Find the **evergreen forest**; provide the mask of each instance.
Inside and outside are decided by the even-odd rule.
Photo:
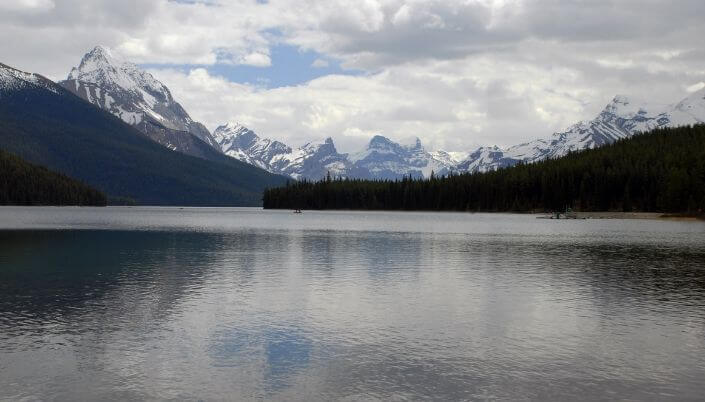
[[[488,172],[458,174],[424,179],[405,178],[401,180],[387,181],[356,180],[330,177],[317,182],[304,181],[288,182],[286,186],[268,189],[264,194],[263,203],[265,208],[286,209],[418,210],[422,211],[527,212],[562,211],[567,207],[577,211],[628,211],[701,214],[705,206],[705,124],[692,127],[665,128],[634,136],[602,147],[569,154],[563,157],[529,164],[523,164]]]
[[[0,150],[0,205],[60,205],[105,206],[107,202],[106,196],[102,193],[65,175],[53,172],[44,167],[29,163],[14,155]]]

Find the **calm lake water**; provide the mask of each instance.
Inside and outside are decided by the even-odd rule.
[[[705,223],[637,220],[550,221],[524,215],[425,213],[316,212],[263,211],[256,209],[141,208],[0,208],[0,399],[85,400],[143,399],[216,400],[266,399],[285,400],[461,400],[465,399],[554,400],[702,400],[705,394]]]

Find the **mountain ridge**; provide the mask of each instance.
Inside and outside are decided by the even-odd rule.
[[[230,148],[226,153],[235,158],[249,161],[270,171],[300,179],[316,180],[325,177],[328,171],[334,176],[364,179],[398,179],[404,177],[427,177],[452,173],[481,172],[563,156],[571,152],[599,147],[636,134],[663,127],[674,127],[692,125],[705,122],[705,88],[691,94],[676,104],[660,105],[636,100],[624,95],[616,95],[594,119],[580,122],[550,136],[515,145],[505,149],[495,146],[483,146],[465,153],[442,151],[426,151],[418,137],[413,145],[404,146],[381,135],[373,136],[364,150],[347,154],[336,153],[332,138],[327,140],[332,146],[326,155],[305,150],[308,145],[294,149],[280,142],[260,137],[253,131],[241,125],[237,125],[240,132],[247,132],[252,143],[265,144],[278,143],[277,152],[268,155],[266,160],[261,160],[261,155],[247,147]],[[221,138],[230,138],[228,143],[234,143],[239,133],[220,131]],[[281,161],[279,165],[272,164],[272,160]],[[284,163],[295,159],[297,163]],[[466,156],[460,160],[458,154]]]
[[[484,212],[516,212],[563,211],[567,208],[584,212],[661,212],[703,217],[705,203],[705,124],[660,128],[619,140],[606,146],[568,154],[562,157],[493,171],[440,177],[428,180],[407,179],[396,181],[345,180],[303,181],[265,191],[263,208],[310,209],[382,210]]]
[[[485,146],[464,152],[428,151],[417,137],[412,145],[402,145],[381,135],[374,135],[363,150],[349,153],[339,153],[332,138],[310,142],[296,149],[277,140],[261,137],[244,125],[232,123],[219,126],[212,134],[201,123],[195,122],[173,97],[169,89],[148,72],[116,56],[108,47],[98,46],[88,52],[60,85],[89,102],[109,112],[135,127],[150,139],[172,150],[218,162],[222,154],[273,173],[297,179],[319,180],[327,175],[365,179],[399,179],[403,177],[427,177],[452,173],[481,172],[563,156],[570,152],[602,146],[637,133],[657,128],[696,124],[705,121],[705,89],[694,92],[675,104],[663,105],[640,101],[624,95],[616,95],[595,118],[574,124],[564,130],[545,137],[507,147]]]
[[[74,95],[71,91],[36,74],[26,73],[0,64],[0,147],[34,164],[38,164],[81,181],[104,192],[111,197],[133,198],[139,205],[253,206],[261,204],[261,193],[265,188],[283,184],[286,179],[221,154],[199,140],[217,162],[172,151],[146,137],[138,130],[112,114]]]
[[[118,57],[109,48],[99,45],[84,55],[78,67],[73,67],[66,80],[60,81],[59,84],[88,102],[108,111],[139,130],[152,140],[172,150],[208,159],[209,155],[198,142],[203,142],[216,150],[220,149],[209,131],[204,125],[193,120],[180,104],[176,101],[167,87],[151,75],[134,64]]]

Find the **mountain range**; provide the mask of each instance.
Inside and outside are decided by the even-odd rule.
[[[43,166],[81,181],[107,194],[112,201],[130,199],[140,204],[155,205],[234,206],[253,206],[261,204],[261,196],[264,189],[285,184],[285,178],[227,156],[193,135],[193,141],[208,158],[195,157],[171,150],[157,142],[133,125],[89,103],[63,87],[39,75],[25,72],[0,64],[0,149],[10,152],[31,163]]]
[[[214,158],[214,151],[274,173],[297,179],[317,180],[328,175],[367,179],[397,179],[405,176],[420,177],[456,173],[485,171],[562,156],[570,152],[597,147],[640,132],[656,128],[695,124],[705,122],[705,89],[692,94],[675,105],[661,105],[638,101],[625,96],[616,96],[594,120],[577,123],[560,133],[504,149],[495,146],[480,148],[464,152],[428,151],[418,138],[413,144],[403,145],[380,135],[373,136],[363,151],[339,154],[331,137],[295,148],[276,140],[261,137],[249,128],[237,123],[228,123],[218,127],[211,135],[203,124],[195,122],[175,100],[166,86],[134,64],[119,58],[108,48],[98,46],[85,55],[81,61],[60,84],[65,88],[132,125],[153,140],[173,150],[208,159]]]
[[[99,45],[84,55],[77,67],[72,68],[66,79],[57,84],[36,74],[25,73],[3,65],[0,69],[0,112],[10,116],[0,124],[29,134],[21,138],[0,135],[0,145],[34,163],[42,163],[84,180],[111,195],[133,197],[143,202],[179,203],[190,197],[184,194],[160,197],[148,189],[146,176],[179,171],[183,173],[179,178],[170,176],[172,184],[185,180],[192,184],[199,182],[212,189],[222,186],[223,192],[234,191],[240,195],[212,202],[218,204],[247,199],[246,203],[257,203],[256,192],[275,183],[283,183],[283,177],[316,180],[327,176],[372,179],[398,179],[406,176],[426,177],[451,173],[480,172],[563,156],[570,152],[593,148],[655,128],[705,123],[705,88],[672,105],[662,105],[634,100],[625,96],[616,96],[593,120],[581,122],[551,136],[506,148],[494,146],[459,152],[427,150],[418,138],[413,144],[400,144],[381,135],[372,137],[366,147],[358,152],[339,153],[331,137],[295,148],[276,140],[261,137],[248,127],[235,123],[223,124],[212,133],[202,124],[193,120],[164,84],[136,65],[117,56],[108,48]],[[154,152],[162,159],[165,151],[171,152],[172,166],[157,166],[147,162],[137,166],[131,184],[141,176],[144,183],[138,188],[118,187],[108,182],[107,173],[81,171],[73,155],[47,133],[68,125],[85,134],[81,141],[99,141],[108,153],[107,141],[126,141],[136,148],[135,135],[145,139],[132,156],[138,159]],[[102,166],[96,159],[98,153],[83,155],[93,160],[83,168]],[[100,127],[105,131],[89,137],[88,130]],[[54,116],[57,127],[47,127],[48,116]],[[202,192],[191,192],[198,195],[197,204],[207,202]],[[106,166],[115,161],[114,155],[106,155]],[[76,110],[91,110],[83,116],[75,115]],[[88,149],[89,144],[73,144],[80,149]],[[105,132],[121,132],[112,138]],[[54,110],[48,110],[48,104],[56,104]],[[196,157],[185,163],[186,155]],[[127,158],[118,164],[124,169]],[[62,122],[59,110],[66,113]]]
[[[208,159],[218,158],[214,153],[220,153],[271,172],[297,179],[317,180],[328,175],[367,179],[397,179],[405,176],[428,177],[433,173],[443,175],[450,173],[485,171],[562,156],[570,152],[597,147],[650,129],[701,123],[705,121],[705,89],[692,94],[675,105],[661,105],[635,100],[625,96],[616,96],[594,120],[580,122],[547,138],[538,139],[503,149],[496,146],[484,147],[464,152],[428,151],[418,138],[413,144],[403,145],[380,135],[373,136],[363,151],[349,153],[338,153],[332,138],[311,142],[296,148],[275,140],[261,137],[249,128],[237,123],[228,123],[218,127],[211,135],[203,124],[194,121],[174,98],[168,88],[151,75],[134,64],[119,58],[108,48],[98,46],[86,54],[81,61],[60,84],[87,101],[111,113],[132,125],[153,140],[173,150]]]
[[[618,95],[593,120],[580,122],[561,132],[555,133],[547,139],[539,139],[526,143],[516,145],[504,150],[497,147],[481,148],[473,152],[457,166],[458,171],[483,171],[515,165],[521,162],[530,163],[545,159],[561,157],[571,152],[595,148],[631,136],[636,133],[649,131],[657,128],[693,125],[705,122],[705,89],[701,89],[674,105],[661,105],[632,99],[626,96]]]
[[[296,149],[274,140],[259,137],[251,130],[237,123],[229,123],[215,129],[214,135],[225,155],[253,164],[269,171],[300,179],[316,180],[325,177],[329,172],[332,176],[368,179],[396,179],[404,176],[427,177],[433,172],[440,174],[447,174],[456,163],[447,152],[426,152],[418,137],[413,145],[402,145],[380,135],[374,136],[364,150],[356,153],[344,154],[337,151],[332,138],[306,144]]]
[[[546,159],[560,157],[572,152],[598,147],[632,135],[662,127],[673,127],[705,123],[705,89],[701,89],[673,105],[660,105],[631,99],[625,96],[616,96],[593,120],[580,122],[547,138],[520,144],[504,149],[496,146],[480,148],[467,152],[426,151],[418,138],[414,145],[402,145],[382,136],[374,136],[364,150],[355,153],[345,154],[338,153],[331,138],[294,149],[280,142],[258,137],[253,131],[236,123],[232,123],[219,127],[214,134],[223,151],[230,156],[270,171],[296,178],[319,179],[325,176],[328,171],[335,176],[369,179],[397,179],[404,176],[429,177],[432,172],[438,175],[450,173],[482,172],[515,165],[519,163],[530,163]]]

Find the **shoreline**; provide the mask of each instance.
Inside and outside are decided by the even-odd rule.
[[[680,221],[705,221],[704,217],[700,216],[681,214],[673,214],[657,212],[612,212],[606,211],[604,212],[575,212],[577,219],[640,219],[657,220]]]
[[[695,222],[705,222],[705,215],[691,215],[680,213],[601,211],[593,212],[574,212],[575,218],[562,218],[559,220],[606,219],[624,219],[631,220],[635,219],[648,220],[682,221]],[[119,209],[142,208],[162,208],[183,210],[184,209],[216,209],[220,208],[247,209],[266,211],[291,211],[287,208],[264,208],[260,206],[241,207],[227,206],[178,206],[136,205],[132,206],[118,205],[97,206],[87,205],[0,205],[0,208],[59,208],[63,209],[86,208],[108,209],[113,208]],[[526,212],[510,211],[439,211],[417,210],[387,210],[345,209],[323,209],[319,210],[303,210],[307,211],[329,211],[366,212],[395,212],[449,213],[476,214],[474,213],[528,215],[538,218],[550,216],[551,212],[544,212],[530,211]]]
[[[705,222],[705,215],[690,215],[683,213],[643,212],[598,211],[593,212],[573,212],[578,218],[571,218],[568,220],[595,219],[636,219],[657,220],[680,221],[700,221]],[[516,211],[464,211],[442,210],[438,211],[420,210],[396,210],[374,209],[344,209],[303,209],[304,212],[309,211],[323,212],[330,211],[334,212],[338,211],[375,213],[379,212],[404,213],[448,213],[471,214],[499,214],[530,215],[537,218],[551,215],[551,212],[537,211],[528,211],[524,212]],[[292,211],[292,208],[261,208],[265,211]],[[561,220],[568,219],[562,217]]]

